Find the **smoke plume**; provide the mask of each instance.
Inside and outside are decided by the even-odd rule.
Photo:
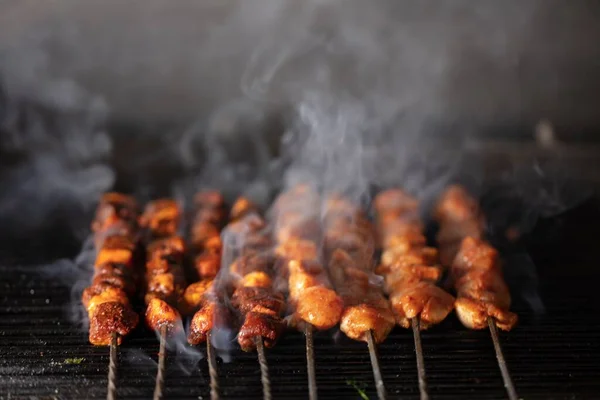
[[[87,235],[90,214],[101,192],[114,188],[134,193],[143,201],[160,194],[185,199],[202,187],[220,188],[229,199],[243,193],[265,207],[280,188],[305,180],[325,191],[338,191],[365,205],[375,189],[399,184],[423,201],[426,209],[446,183],[456,180],[475,182],[478,195],[486,195],[481,159],[470,158],[463,145],[479,127],[521,120],[527,99],[538,106],[527,117],[545,109],[532,94],[523,93],[521,63],[528,37],[542,34],[531,24],[545,8],[543,1],[505,2],[500,9],[495,2],[433,2],[306,0],[168,2],[148,1],[65,2],[60,5],[43,5],[30,15],[17,5],[31,2],[10,2],[4,15],[27,17],[31,27],[27,32],[0,15],[3,39],[0,43],[0,224],[15,236],[31,239],[56,228],[82,242]],[[528,214],[533,208],[549,216],[582,201],[564,197],[569,191],[524,191],[532,186],[517,173],[509,185],[524,206],[520,229],[529,230],[539,214]],[[545,175],[543,181],[563,182],[553,175]],[[539,83],[534,82],[528,92],[537,93]],[[455,127],[466,119],[468,130]]]

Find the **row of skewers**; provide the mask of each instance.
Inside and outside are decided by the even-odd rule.
[[[299,185],[281,194],[274,203],[269,221],[262,217],[255,206],[245,198],[238,199],[231,208],[228,220],[224,200],[217,191],[200,192],[194,199],[194,212],[187,242],[181,235],[183,214],[176,201],[165,199],[149,202],[141,215],[134,198],[110,192],[101,198],[92,227],[97,252],[92,283],[83,293],[82,301],[88,312],[90,322],[89,339],[93,345],[111,345],[111,362],[109,370],[109,399],[115,396],[113,352],[124,337],[136,327],[139,318],[132,305],[138,292],[144,293],[146,326],[160,334],[161,342],[155,398],[162,397],[165,343],[169,335],[183,333],[183,318],[191,318],[186,338],[191,345],[206,343],[210,367],[214,362],[210,340],[211,330],[220,327],[236,327],[238,344],[245,351],[258,350],[266,398],[270,397],[264,347],[272,347],[287,328],[295,328],[306,334],[310,398],[317,398],[312,345],[312,330],[327,330],[339,325],[341,331],[354,340],[368,342],[379,398],[385,398],[385,390],[377,362],[375,344],[383,342],[395,325],[413,329],[416,348],[420,347],[419,331],[441,322],[454,308],[462,324],[471,329],[482,329],[489,326],[494,336],[496,329],[511,330],[518,318],[509,311],[510,296],[502,275],[497,252],[484,238],[484,221],[476,203],[461,186],[452,186],[445,191],[434,210],[434,217],[440,227],[436,240],[439,248],[427,246],[417,200],[397,188],[383,191],[374,200],[375,222],[371,222],[362,209],[341,195],[331,194],[324,198],[308,186]],[[187,285],[184,271],[185,259],[191,255],[198,280]],[[421,397],[427,398],[422,354],[417,359]],[[438,285],[446,269],[457,298]],[[507,382],[509,397],[516,398],[512,384]],[[211,393],[216,396],[216,383],[211,379]],[[374,261],[378,250],[382,253],[378,264]],[[378,276],[382,276],[384,284],[379,284]]]

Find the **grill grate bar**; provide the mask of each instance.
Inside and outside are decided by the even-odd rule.
[[[492,318],[488,317],[487,319],[498,363],[502,376],[506,390],[510,400],[518,400],[518,398],[515,387],[510,376],[506,362],[503,354],[498,335],[497,327]]]
[[[110,348],[108,378],[108,383],[107,400],[116,400],[116,384],[117,362],[117,333],[115,330],[112,334]]]
[[[428,400],[429,398],[427,390],[426,377],[424,358],[422,347],[421,337],[420,332],[420,318],[417,316],[416,318],[412,318],[411,322],[413,333],[417,365],[418,376],[418,380],[420,395],[420,400]]]
[[[164,381],[166,358],[166,349],[167,327],[166,325],[162,325],[160,331],[160,340],[159,351],[158,366],[153,397],[154,400],[159,400],[163,397]]]
[[[256,344],[258,356],[259,363],[261,372],[261,379],[263,390],[263,396],[264,400],[271,400],[271,389],[268,366],[265,353],[264,344],[261,337],[256,337]]]
[[[307,323],[305,326],[306,349],[307,369],[308,376],[309,396],[309,400],[317,400],[317,393],[316,376],[314,354],[314,345],[313,330],[313,326]]]

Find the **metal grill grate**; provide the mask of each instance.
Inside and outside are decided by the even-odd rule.
[[[53,398],[105,398],[109,354],[106,348],[94,348],[87,343],[86,334],[68,323],[63,305],[69,299],[69,290],[43,279],[30,267],[2,267],[0,326],[0,385],[3,399],[10,394],[19,397],[35,396]],[[597,362],[600,358],[600,322],[594,317],[597,313],[597,301],[589,301],[588,293],[593,293],[596,281],[574,278],[570,279],[548,279],[541,289],[546,293],[564,293],[562,297],[549,296],[548,314],[537,321],[522,311],[522,323],[510,334],[500,333],[503,349],[519,394],[524,398],[589,398],[600,392],[600,382],[597,378]],[[488,331],[473,332],[466,330],[452,317],[440,326],[422,333],[422,338],[430,398],[438,399],[471,396],[478,398],[507,398]],[[337,341],[330,333],[315,333],[316,377],[320,398],[360,398],[356,386],[363,389],[370,399],[377,398],[367,347],[340,336]],[[153,334],[138,330],[119,350],[118,398],[150,398],[154,390],[158,342]],[[389,398],[419,398],[419,391],[412,331],[397,329],[378,349],[382,372]],[[273,398],[308,398],[304,335],[290,332],[274,349],[267,350]],[[256,353],[233,353],[233,362],[226,364],[217,359],[221,398],[262,398],[262,387]],[[205,359],[188,375],[184,374],[169,355],[166,368],[164,393],[166,398],[210,399],[208,366]]]
[[[597,266],[595,248],[600,229],[596,224],[598,214],[588,207],[577,212],[579,217],[562,224],[558,245],[550,248],[531,245],[542,283],[540,289],[547,311],[544,316],[534,316],[517,302],[514,309],[520,314],[520,323],[511,333],[499,333],[504,354],[519,397],[527,399],[586,399],[599,397],[598,362],[600,358],[600,322],[596,317],[600,299],[596,296],[599,273]],[[96,348],[88,344],[86,333],[69,323],[65,306],[70,301],[70,290],[57,282],[43,278],[35,267],[0,266],[0,399],[25,398],[63,399],[106,398],[109,352],[107,348]],[[468,331],[452,316],[440,325],[421,333],[428,393],[431,399],[475,398],[480,399],[507,398],[489,331]],[[371,399],[377,398],[367,345],[328,332],[314,334],[316,377],[319,399],[335,398],[360,399],[358,387]],[[150,399],[154,392],[159,344],[153,333],[138,328],[119,349],[117,393],[119,399]],[[300,333],[287,333],[274,349],[266,350],[273,399],[307,399],[309,392],[304,335]],[[411,330],[396,329],[377,350],[388,398],[419,398],[419,390],[414,338]],[[232,354],[233,362],[225,364],[217,358],[220,396],[224,399],[260,399],[263,395],[260,369],[256,354],[237,351]],[[207,360],[203,360],[186,375],[178,366],[170,352],[166,364],[164,386],[165,398],[192,399],[210,399],[210,381]],[[549,227],[541,223],[540,228],[546,231]],[[585,229],[582,221],[589,221]]]

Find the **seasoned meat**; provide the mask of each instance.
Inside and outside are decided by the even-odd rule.
[[[355,306],[346,307],[341,318],[340,328],[349,338],[360,341],[367,341],[366,335],[369,331],[373,332],[375,343],[382,343],[391,331],[395,324],[395,319],[387,301],[378,307],[367,302],[361,303]]]
[[[118,193],[107,193],[102,196],[96,211],[96,215],[91,227],[94,233],[104,232],[119,222],[124,222],[125,225],[135,227],[138,213],[138,208],[137,203],[133,197]]]
[[[390,300],[399,325],[405,328],[409,328],[411,319],[420,316],[420,328],[425,329],[442,321],[453,309],[455,299],[449,294],[431,282],[425,281],[420,281],[411,285],[395,291],[390,294]]]
[[[289,260],[308,261],[317,261],[319,257],[319,249],[314,241],[292,238],[281,243],[276,250],[276,254],[281,257]]]
[[[201,279],[212,279],[217,276],[218,271],[220,270],[221,264],[221,255],[208,252],[204,252],[197,256],[194,261],[195,268],[198,274]]]
[[[182,329],[181,318],[179,312],[175,308],[170,306],[167,302],[157,298],[154,298],[149,301],[147,305],[145,316],[146,323],[148,327],[156,331],[160,330],[162,326],[167,326],[168,332],[173,332],[178,329]]]
[[[301,297],[297,299],[296,312],[302,320],[312,325],[319,330],[326,330],[332,328],[338,324],[343,310],[343,302],[334,290],[321,286],[312,286],[303,291]]]
[[[459,319],[465,327],[472,329],[484,329],[488,327],[487,318],[492,317],[497,327],[506,331],[510,331],[516,324],[518,320],[518,316],[504,308],[497,307],[492,303],[483,302],[478,300],[459,296],[456,301],[455,308]]]
[[[121,236],[108,236],[102,243],[102,247],[98,250],[95,261],[96,266],[108,263],[114,263],[128,265],[132,265],[134,258],[134,253],[135,247],[129,238]]]
[[[413,318],[420,318],[420,330],[443,321],[453,308],[455,298],[435,285],[444,273],[439,263],[438,252],[435,248],[427,247],[422,225],[418,213],[418,201],[399,189],[390,189],[379,194],[375,199],[374,205],[376,209],[379,238],[382,249],[381,264],[376,271],[385,277],[384,289],[388,294],[397,323],[404,328],[409,328]]]
[[[148,203],[140,219],[140,226],[150,232],[151,236],[155,238],[167,237],[172,236],[177,234],[177,230],[181,219],[181,211],[179,206],[175,200],[171,199],[160,199]]]
[[[191,241],[194,247],[199,250],[203,249],[205,243],[209,240],[215,237],[220,236],[220,231],[219,227],[212,223],[206,222],[193,224],[191,234]]]
[[[517,316],[509,311],[511,301],[510,292],[504,281],[497,251],[489,243],[482,239],[484,231],[484,219],[474,199],[461,186],[452,186],[443,194],[436,207],[435,215],[440,225],[440,231],[437,238],[442,248],[441,254],[442,262],[451,266],[450,273],[457,296],[455,307],[458,317],[465,326],[471,329],[483,329],[487,327],[489,317],[500,329],[509,330],[517,323]]]
[[[268,273],[261,271],[254,271],[256,272],[251,272],[243,276],[237,286],[248,287],[256,287],[268,289],[272,288],[273,284],[272,280]]]
[[[116,193],[106,193],[100,201],[92,227],[94,234],[93,241],[96,251],[96,258],[94,262],[94,273],[90,286],[83,291],[82,302],[87,311],[90,324],[89,333],[89,341],[96,345],[109,345],[113,334],[126,335],[137,325],[138,317],[131,307],[129,298],[135,294],[138,276],[135,271],[135,266],[138,207],[133,197]],[[119,335],[118,344],[122,340]]]
[[[185,244],[182,238],[177,236],[171,236],[171,237],[155,240],[148,245],[147,250],[147,255],[146,270],[155,273],[164,273],[170,270],[173,265],[180,265],[183,263],[185,252]]]
[[[104,288],[91,286],[85,289],[82,296],[82,301],[88,312],[88,315],[92,313],[96,307],[103,303],[110,302],[118,302],[127,305],[130,303],[126,293],[120,289],[112,287],[108,287]]]
[[[231,208],[230,215],[230,221],[235,221],[240,219],[251,213],[257,212],[258,210],[255,204],[252,203],[248,198],[244,197],[239,197],[234,203]]]
[[[241,287],[236,289],[230,303],[243,314],[253,311],[259,313],[272,315],[276,316],[283,312],[285,307],[285,302],[283,296],[280,294],[274,294],[270,289],[259,287]]]
[[[186,288],[179,307],[183,314],[190,315],[199,310],[205,301],[205,297],[207,293],[211,288],[213,283],[213,279],[205,279],[191,284]]]
[[[194,314],[190,326],[188,336],[188,342],[192,345],[197,345],[206,341],[208,334],[212,329],[216,313],[222,308],[214,301],[209,301],[203,305],[203,307]]]
[[[242,324],[238,334],[238,341],[243,351],[251,351],[256,348],[255,339],[259,336],[263,341],[265,346],[269,348],[273,347],[277,340],[281,335],[285,327],[282,319],[275,316],[258,312],[250,311],[245,315],[243,324]]]
[[[128,335],[137,326],[139,319],[138,315],[126,304],[118,302],[106,302],[100,304],[94,308],[90,315],[89,340],[92,345],[106,346],[110,345],[113,331],[119,335],[117,338],[119,344],[121,343],[122,337]]]

